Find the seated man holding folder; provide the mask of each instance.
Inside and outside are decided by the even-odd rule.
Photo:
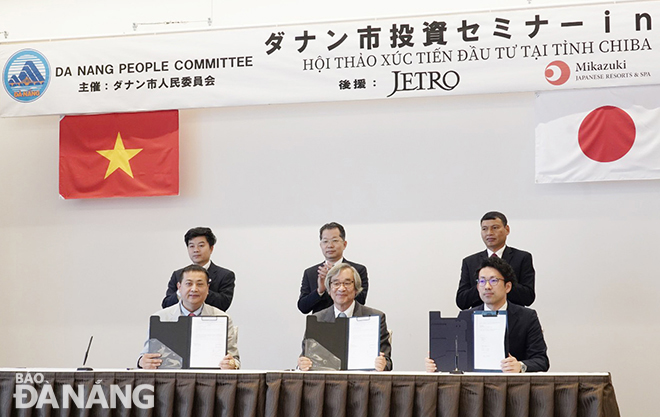
[[[319,322],[335,322],[336,317],[357,317],[380,316],[380,355],[374,359],[374,368],[378,371],[392,371],[391,348],[385,314],[378,310],[356,303],[355,299],[362,289],[362,284],[360,275],[354,267],[346,263],[336,263],[327,273],[325,280],[325,285],[334,304],[314,314]],[[308,372],[312,367],[312,361],[305,356],[303,343],[303,353],[298,359],[298,369]]]
[[[230,318],[224,311],[204,303],[209,292],[209,275],[204,267],[193,264],[183,268],[177,287],[182,297],[179,302],[154,314],[160,317],[161,321],[177,321],[180,316],[228,316],[227,345],[227,354],[218,365],[223,370],[240,369],[240,361],[237,346],[237,331]],[[149,344],[147,340],[138,362],[138,368],[155,369],[161,365],[162,361],[159,353],[147,353]]]
[[[505,337],[505,351],[508,356],[501,361],[501,370],[506,373],[537,372],[543,372],[549,370],[549,360],[541,326],[535,310],[506,301],[507,295],[516,283],[515,273],[510,265],[501,258],[491,257],[483,260],[478,272],[477,285],[479,295],[484,304],[473,308],[470,312],[477,310],[490,311],[503,310],[507,312],[508,319]],[[426,370],[433,373],[437,370],[435,362],[431,358],[426,358]]]

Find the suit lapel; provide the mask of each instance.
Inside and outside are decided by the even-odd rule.
[[[515,329],[517,324],[518,318],[517,311],[516,307],[512,305],[510,301],[506,301],[508,302],[507,313],[507,326],[505,334],[505,350],[507,355],[510,354],[511,347],[510,338],[517,336],[512,336],[511,329]]]
[[[207,271],[209,275],[209,284],[215,280],[218,268],[211,260],[211,263]]]
[[[507,313],[508,317],[507,319],[508,323],[508,327],[515,327],[516,323],[518,319],[517,311],[516,307],[512,305],[510,301],[508,301]]]
[[[353,313],[353,317],[363,317],[364,315],[363,309],[361,304],[357,302],[355,302],[355,305]]]
[[[324,317],[322,317],[323,321],[328,322],[335,322],[334,307],[335,306],[330,306],[326,311],[324,314]]]
[[[167,319],[174,321],[177,321],[179,316],[183,315],[182,314],[180,302],[175,305],[176,307],[169,311],[168,310],[168,315]]]
[[[510,247],[506,246],[502,256],[503,259],[509,263],[512,257],[512,251]]]

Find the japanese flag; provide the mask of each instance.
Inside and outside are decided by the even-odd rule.
[[[653,179],[660,179],[660,86],[642,86],[599,89],[569,90],[538,93],[535,106],[536,116],[536,183],[545,183]]]

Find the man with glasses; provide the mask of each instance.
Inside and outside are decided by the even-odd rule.
[[[335,222],[331,222],[322,226],[320,230],[320,246],[325,260],[319,264],[312,266],[305,270],[303,275],[298,303],[298,308],[303,314],[314,313],[327,308],[333,304],[332,300],[327,291],[325,283],[326,274],[335,264],[343,262],[353,266],[359,273],[362,283],[362,292],[357,295],[356,301],[364,305],[366,301],[368,286],[368,279],[367,270],[365,266],[344,259],[343,254],[348,242],[345,239],[346,235],[344,227],[340,224]]]
[[[356,303],[356,298],[363,289],[361,278],[356,268],[346,263],[337,263],[326,273],[324,285],[327,289],[334,304],[314,314],[319,322],[335,322],[336,317],[361,317],[378,315],[380,319],[380,355],[375,358],[374,366],[377,371],[392,371],[391,348],[385,314],[378,310]],[[311,370],[312,364],[311,360],[305,356],[303,342],[303,352],[298,361],[298,369],[305,371]]]
[[[504,260],[495,257],[491,257],[483,260],[475,282],[481,300],[483,304],[470,310],[503,311],[507,311],[507,328],[505,336],[505,350],[507,357],[502,359],[501,364],[502,371],[508,373],[533,372],[546,372],[549,368],[549,360],[541,326],[535,310],[509,302],[507,296],[516,284],[515,274],[511,266]],[[426,358],[426,370],[434,373],[437,369],[433,359]]]
[[[517,249],[506,245],[506,239],[510,232],[506,216],[502,212],[492,211],[485,214],[480,220],[482,240],[486,246],[486,250],[474,254],[463,259],[461,271],[461,276],[456,296],[456,305],[463,310],[480,305],[481,301],[476,286],[477,273],[483,260],[492,256],[504,259],[514,270],[518,283],[508,295],[508,299],[518,305],[529,306],[535,301],[535,272],[532,261],[532,255],[528,252]]]

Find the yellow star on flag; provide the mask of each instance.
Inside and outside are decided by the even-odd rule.
[[[98,153],[110,161],[104,179],[105,179],[117,169],[121,169],[132,178],[134,179],[129,161],[143,149],[125,149],[120,133],[118,133],[114,149],[110,150],[97,150]]]

